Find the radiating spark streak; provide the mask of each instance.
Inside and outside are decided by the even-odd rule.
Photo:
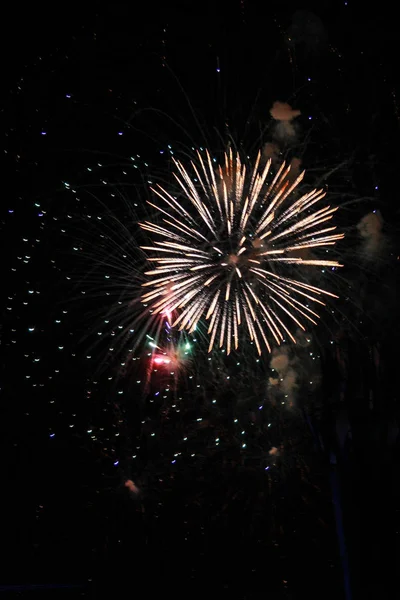
[[[325,228],[321,230],[308,232],[305,234],[296,236],[296,240],[301,241],[310,237],[314,237],[319,236],[324,233],[326,233],[330,231],[336,230],[338,228],[336,226],[332,227]],[[344,236],[344,234],[339,234],[337,235],[341,235],[341,240]]]
[[[322,209],[316,213],[305,218],[297,222],[292,226],[274,236],[270,240],[270,242],[276,241],[276,240],[288,235],[300,229],[304,230],[305,229],[313,226],[331,218],[331,216],[337,209],[336,207],[332,209],[328,210],[329,207]]]
[[[258,319],[255,320],[257,321],[255,321],[259,329],[260,333],[267,348],[268,352],[271,352],[271,348],[267,338],[265,334],[264,330]],[[259,347],[259,353],[261,356],[261,350]],[[278,342],[277,342],[278,344],[280,343]]]
[[[336,261],[320,260],[306,260],[302,259],[301,264],[310,265],[321,266],[342,267],[344,266]]]
[[[248,216],[249,218],[256,204],[259,199],[259,195],[268,173],[271,162],[270,158],[264,169],[264,171],[261,177],[257,176],[255,189],[253,189],[253,183],[254,179],[252,177],[252,181],[250,185],[250,196],[252,199],[248,212]]]
[[[168,269],[168,272],[171,273],[171,267],[176,271],[183,267],[189,267],[194,264],[195,265],[200,263],[200,260],[191,258],[186,258],[184,254],[181,258],[165,257],[156,259],[152,262],[160,263],[158,264],[162,265],[156,268],[160,270],[164,269]]]
[[[290,331],[279,318],[274,311],[270,307],[270,311],[273,316],[286,332],[294,343],[296,343],[296,340],[294,336],[292,335]]]
[[[228,306],[228,319],[226,343],[227,345],[227,355],[229,355],[231,351],[231,341],[232,323],[232,319],[231,310],[232,312],[231,306]]]
[[[153,192],[165,202],[176,212],[181,215],[186,216],[189,220],[193,222],[193,219],[187,211],[183,209],[183,207],[169,194],[160,186],[158,186],[163,193],[162,194],[154,188],[150,188]]]
[[[264,229],[273,221],[275,213],[271,211],[267,213],[269,214],[263,216],[263,220],[261,222],[259,226],[256,230],[256,235],[260,235],[258,234]],[[268,235],[269,235],[269,232],[265,232],[261,238],[262,239]]]
[[[237,350],[238,346],[238,324],[237,315],[235,312],[235,306],[233,309],[233,320],[234,338],[235,350]]]
[[[302,263],[302,259],[299,257],[280,257],[276,258],[270,257],[267,262],[274,262],[292,264],[298,264]]]
[[[210,285],[210,283],[216,279],[218,276],[219,278],[219,273],[217,273],[209,278],[209,279],[205,281],[203,285],[206,287]]]
[[[339,267],[344,266],[336,261],[320,260],[308,260],[294,257],[292,258],[283,258],[269,258],[269,262],[278,262],[292,264],[305,265],[324,266]]]
[[[249,316],[247,310],[245,310],[245,317],[251,339],[256,345],[258,353],[260,356],[262,354],[261,349],[259,342],[258,337],[253,324],[251,321]]]
[[[211,268],[209,267],[213,265],[208,264],[204,265],[200,265],[195,267],[190,268],[191,271],[207,269],[207,268]]]
[[[163,228],[159,227],[155,227],[148,225],[145,222],[144,224],[140,224],[140,226],[143,230],[160,235],[164,235],[165,237],[179,241],[183,241],[185,239],[181,236],[180,236],[174,232],[168,231]]]
[[[300,323],[296,317],[278,301],[272,296],[271,295],[271,300],[277,304],[295,323],[304,331],[305,331],[305,327]]]
[[[316,298],[315,297],[305,293],[305,292],[295,289],[296,288],[285,283],[281,284],[286,288],[291,290],[298,294],[303,296],[311,300],[312,301],[317,303],[321,305],[321,306],[325,306],[327,304]]]
[[[245,319],[248,329],[250,337],[251,342],[252,341],[254,340],[254,336],[251,321],[246,307],[244,305],[243,310],[243,311]]]
[[[229,219],[228,204],[228,198],[227,187],[225,181],[222,182],[223,186],[223,205],[225,209],[225,215],[226,219]]]
[[[185,287],[189,285],[193,285],[195,281],[196,282],[202,279],[202,275],[196,275],[198,276],[191,277],[187,279],[183,282],[182,283],[174,284],[171,288],[172,291],[179,290],[183,287]]]
[[[174,159],[177,192],[174,196],[159,185],[151,190],[166,205],[167,211],[153,202],[148,203],[163,216],[159,224],[146,221],[139,226],[152,237],[152,245],[141,246],[154,268],[145,273],[149,280],[142,285],[149,290],[141,297],[152,317],[166,310],[178,312],[174,325],[192,332],[201,319],[209,320],[210,352],[218,340],[219,347],[225,346],[228,354],[238,347],[243,315],[249,337],[261,355],[261,343],[270,351],[272,342],[279,345],[286,335],[295,343],[295,337],[290,330],[291,321],[304,330],[297,314],[316,325],[319,315],[308,304],[324,306],[321,295],[337,298],[335,294],[305,282],[309,268],[340,267],[339,261],[318,259],[318,255],[305,259],[289,254],[301,250],[331,247],[343,238],[343,233],[333,233],[336,228],[321,225],[331,219],[337,209],[321,205],[326,191],[314,189],[296,198],[292,197],[304,178],[304,171],[294,178],[290,178],[290,166],[282,163],[275,175],[270,175],[271,159],[261,165],[262,153],[258,152],[253,168],[249,169],[241,162],[239,154],[230,148],[220,166],[214,167],[210,154],[197,152],[197,161],[191,162],[192,172],[188,171],[182,163]]]
[[[282,332],[279,327],[279,325],[283,326],[282,322],[278,319],[274,318],[275,314],[270,305],[267,310],[263,306],[264,315],[268,322],[268,326],[270,330],[278,345],[284,340],[284,336]]]
[[[307,241],[310,243],[314,243],[314,241],[337,241],[344,238],[344,234],[335,234],[327,236],[323,236],[315,238],[315,234],[317,233],[319,235],[323,230],[322,230],[318,232],[309,232],[310,233],[303,235],[305,236],[299,236],[297,239],[299,243],[307,243]],[[327,231],[331,230],[336,228],[327,228],[326,231]],[[307,239],[311,237],[311,240]]]
[[[263,312],[265,317],[268,322],[268,326],[275,340],[278,345],[280,344],[281,340],[283,340],[283,336],[273,319],[271,317],[270,313],[270,309],[267,309],[264,304],[260,301],[260,306]]]
[[[176,249],[172,248],[162,248],[155,246],[154,247],[148,246],[142,246],[139,248],[146,250],[158,252],[163,252],[170,253],[179,254],[183,255],[183,252],[176,252]]]
[[[289,299],[286,295],[286,297],[281,293],[275,289],[273,289],[273,293],[277,295],[288,304],[295,310],[301,314],[311,322],[316,325],[318,324],[304,311],[308,311],[317,316],[316,314],[298,301],[293,298]],[[297,305],[301,305],[304,310],[300,309]],[[274,299],[272,292],[270,298]],[[271,286],[266,286],[269,287]]]
[[[198,157],[204,173],[205,175],[206,181],[210,190],[212,190],[214,199],[218,208],[219,214],[222,220],[222,212],[221,208],[220,201],[216,188],[213,188],[210,181],[201,156],[199,152],[197,152]],[[199,181],[202,189],[205,195],[208,196],[207,189],[199,172],[196,166],[193,162],[191,163],[197,178]]]
[[[207,242],[207,238],[198,232],[198,231],[191,229],[184,224],[182,223],[177,224],[172,221],[166,220],[168,219],[163,219],[163,223],[164,222],[173,227],[181,231],[185,234],[194,239],[200,238],[201,239]],[[170,218],[174,219],[171,215]]]
[[[181,330],[185,329],[196,313],[198,308],[198,304],[193,304],[188,307],[187,307],[176,320],[174,324],[175,327],[182,320],[179,330]]]
[[[149,271],[145,272],[145,275],[158,275],[163,273],[170,274],[171,274],[171,267],[165,268],[158,267],[156,270]],[[182,262],[183,266],[187,267],[187,265],[183,263]],[[166,278],[166,282],[169,281],[169,276],[167,280]],[[171,265],[174,266],[176,265]]]
[[[277,182],[280,177],[281,174],[285,167],[285,162],[283,162],[277,172],[268,189],[265,196],[266,200],[271,194],[273,192]]]
[[[275,220],[273,224],[273,228],[275,229],[279,227],[285,222],[291,218],[295,215],[298,217],[300,214],[323,198],[327,194],[323,193],[321,194],[315,193],[315,189],[301,198],[291,206],[279,217]]]
[[[177,229],[181,231],[190,237],[194,239],[199,239],[207,242],[207,238],[195,229],[189,227],[180,221],[179,221],[172,215],[171,215],[166,211],[162,209],[158,206],[149,201],[146,202],[158,211],[165,215],[174,222],[168,221],[170,220],[163,219],[163,223],[164,222]],[[139,224],[143,229],[150,230],[150,227],[144,227],[143,224]]]
[[[199,214],[213,235],[215,235],[214,222],[208,210],[201,200],[193,197],[191,195],[182,182],[175,174],[175,177],[185,194],[196,208]],[[167,202],[167,199],[162,195],[165,194],[173,200],[171,196],[162,188],[160,187],[163,193],[163,194],[158,194],[163,200]],[[182,209],[187,216],[186,211],[182,208]],[[175,200],[174,203],[180,205]]]
[[[256,317],[256,316],[253,308],[249,298],[245,290],[243,288],[242,292],[244,296],[252,317],[254,321]]]
[[[176,327],[180,322],[181,324],[178,330],[182,330],[190,319],[191,315],[195,310],[197,306],[192,304],[184,310],[181,313],[178,318],[174,321],[173,326],[174,327]]]
[[[277,277],[281,285],[285,288],[305,297],[325,307],[325,303],[311,295],[304,292],[295,288],[294,286],[287,283],[283,278],[279,277]],[[267,279],[267,277],[264,273],[260,272],[259,271],[258,275],[264,279]]]
[[[334,298],[339,298],[338,296],[328,291],[309,284],[280,276],[272,272],[257,268],[253,269],[283,281],[290,283],[291,285],[298,286],[318,294],[325,294],[333,297]]]
[[[238,294],[236,291],[235,298],[235,306],[236,310],[237,320],[238,325],[242,324],[241,323],[241,317],[240,304]]]
[[[144,274],[159,274],[162,272],[166,272],[171,274],[171,268],[176,270],[182,268],[189,268],[193,265],[199,262],[193,259],[179,258],[181,259],[173,258],[169,258],[167,259],[157,259],[156,262],[160,264],[155,271],[147,272]]]
[[[212,330],[210,342],[208,349],[209,354],[210,353],[214,345],[214,343],[217,331],[217,328],[215,328]]]
[[[142,300],[146,302],[150,301],[160,296],[161,294],[162,296],[164,295],[164,291],[162,290],[157,290],[150,293],[145,296],[142,296]]]
[[[172,297],[168,297],[166,301],[154,309],[154,314],[159,314],[167,310],[171,312],[177,309],[178,307],[181,308],[196,294],[196,290],[186,296]]]
[[[218,309],[214,311],[211,318],[208,330],[208,332],[209,334],[212,330],[213,331],[215,324],[219,317],[219,315],[220,309]]]
[[[192,325],[190,329],[189,328],[189,333],[193,333],[196,329],[199,320],[204,311],[205,308],[207,304],[207,298],[205,298],[197,304],[197,309],[193,315],[192,320]]]
[[[275,291],[279,295],[283,298],[283,296],[276,290],[280,290],[283,294],[285,294],[291,298],[290,302],[286,297],[286,301],[290,304],[297,310],[300,310],[296,307],[294,307],[294,304],[298,305],[296,306],[301,306],[301,308],[310,313],[319,318],[319,315],[314,311],[313,311],[308,307],[302,303],[291,296],[290,292],[286,290],[281,286],[278,284],[270,282],[269,284]],[[300,312],[302,312],[301,309]]]
[[[187,245],[174,243],[175,242],[156,242],[154,243],[158,246],[165,246],[186,252],[189,251],[194,252],[199,255],[203,256],[207,256],[209,254],[201,249],[197,249]]]
[[[206,316],[206,319],[208,319],[212,313],[213,313],[219,297],[221,290],[217,290],[217,291],[213,299],[209,309]]]
[[[186,293],[183,299],[177,306],[177,308],[182,308],[186,306],[191,299],[199,293],[199,290],[197,289],[194,290]]]
[[[299,175],[294,181],[291,186],[288,186],[285,192],[282,196],[279,203],[283,203],[286,199],[291,193],[298,185],[303,179],[305,174],[305,170],[299,174]]]
[[[241,166],[240,161],[238,154],[236,159],[237,163],[236,171],[237,177],[237,192],[236,196],[237,200],[237,203],[241,203],[243,195],[243,191],[245,183],[246,168],[245,165]]]
[[[220,348],[223,346],[226,326],[227,312],[227,306],[228,305],[224,304],[223,311],[222,321],[221,325],[220,334],[219,346]]]
[[[248,198],[246,198],[243,208],[242,212],[242,216],[241,216],[239,228],[241,233],[243,232],[243,225],[247,209],[248,205]]]
[[[249,292],[253,298],[256,304],[259,304],[259,299],[254,292],[251,287],[246,281],[245,284],[245,285]]]
[[[254,196],[258,197],[260,194],[261,190],[268,175],[272,161],[270,157],[267,161],[263,171],[261,175],[262,176],[258,175],[257,185],[255,190],[253,190],[253,186],[251,184],[251,189]]]
[[[142,287],[145,287],[154,286],[158,284],[166,281],[166,277],[162,277],[158,279],[154,279],[149,282],[142,283]],[[187,277],[187,275],[185,274],[179,274],[181,275],[177,275],[169,277],[168,276],[168,281],[174,281]]]
[[[282,254],[286,251],[287,251],[287,248],[279,250],[270,250],[263,252],[259,253],[258,256],[265,256],[269,255]]]
[[[298,249],[315,247],[329,245],[335,245],[337,240],[343,239],[344,235],[343,237],[339,233],[337,236],[333,236],[322,238],[317,241],[310,241],[296,244],[285,247],[285,251],[290,251]]]
[[[158,313],[168,308],[169,312],[180,306],[182,301],[185,302],[187,301],[187,295],[185,295],[187,288],[192,284],[188,283],[182,288],[173,292],[167,294],[167,297],[160,300],[153,304],[152,307],[156,309]],[[200,292],[202,288],[195,288],[192,293],[192,296]]]
[[[258,172],[258,169],[261,157],[261,151],[259,151],[256,160],[253,170],[253,174],[252,174],[250,183],[250,187],[251,193],[253,190],[254,182]],[[271,163],[271,159],[270,158],[267,162],[266,167],[267,173]]]

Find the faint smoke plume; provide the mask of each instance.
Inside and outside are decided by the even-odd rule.
[[[290,48],[302,47],[306,54],[318,55],[323,50],[327,47],[328,36],[322,21],[317,15],[307,10],[297,10],[292,17],[292,23],[286,34],[286,42]]]
[[[301,167],[302,162],[300,158],[295,157],[291,160],[290,164],[291,170],[290,168],[289,176],[289,180],[293,180],[297,178],[300,173]]]
[[[302,113],[298,110],[294,110],[289,104],[276,101],[273,105],[270,111],[271,116],[276,120],[285,122],[290,121]]]
[[[292,369],[291,368],[286,371],[282,383],[282,389],[285,395],[289,397],[291,397],[297,388],[297,377],[296,372]]]
[[[276,101],[270,110],[270,113],[272,117],[276,122],[275,132],[274,133],[276,138],[281,141],[286,141],[291,140],[295,137],[296,133],[294,125],[292,121],[301,114],[300,110],[294,110],[289,104]]]
[[[289,360],[287,352],[285,348],[283,348],[275,352],[272,358],[270,364],[271,368],[275,370],[279,373],[286,371],[289,365]]]
[[[263,155],[266,160],[270,158],[271,158],[272,164],[274,165],[280,162],[280,152],[279,148],[276,144],[269,142],[267,143],[266,143],[263,149]]]
[[[358,223],[357,228],[363,241],[363,253],[368,258],[375,258],[381,251],[384,245],[383,220],[379,211],[368,213]]]
[[[284,400],[288,407],[293,407],[296,393],[298,388],[296,371],[294,369],[294,362],[289,355],[289,352],[285,346],[274,351],[271,359],[270,366],[274,372],[273,376],[269,378],[269,386],[271,394],[283,394]]]
[[[138,495],[139,493],[139,489],[132,480],[126,480],[124,484],[125,487],[133,494]]]
[[[270,399],[273,403],[277,403],[278,400],[285,403],[287,408],[293,408],[300,393],[308,395],[309,392],[318,389],[321,381],[321,370],[320,359],[318,351],[315,347],[310,332],[304,332],[299,329],[296,333],[296,344],[292,346],[282,346],[274,350],[270,362],[270,367],[272,370],[272,374],[268,381],[268,388]]]

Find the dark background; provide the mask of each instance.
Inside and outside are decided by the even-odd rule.
[[[235,2],[114,5],[97,10],[85,7],[16,7],[8,10],[3,21],[2,54],[3,193],[1,203],[2,253],[1,408],[3,479],[1,522],[2,554],[0,592],[9,597],[99,597],[104,590],[111,595],[154,593],[235,598],[345,598],[341,538],[346,540],[353,597],[371,598],[396,588],[398,510],[397,403],[397,267],[399,91],[397,23],[390,6],[327,1],[303,5],[296,2]],[[361,271],[354,262],[345,272],[362,298],[358,310],[346,313],[348,319],[364,321],[355,334],[351,325],[335,354],[323,353],[319,427],[322,448],[301,414],[284,422],[287,439],[297,440],[293,458],[272,481],[268,492],[247,470],[227,467],[223,455],[178,471],[165,490],[158,483],[170,473],[149,451],[141,454],[139,466],[126,459],[134,453],[139,392],[129,379],[112,385],[107,378],[115,375],[115,363],[108,361],[100,376],[94,375],[103,355],[100,347],[91,348],[98,335],[98,319],[108,302],[103,293],[82,303],[86,265],[96,261],[100,230],[91,223],[110,209],[127,228],[131,222],[126,202],[142,204],[147,182],[156,174],[169,172],[171,149],[177,153],[202,145],[219,149],[230,136],[250,152],[270,139],[269,110],[275,100],[286,101],[303,112],[298,121],[298,148],[306,168],[317,175],[343,164],[329,185],[335,201],[363,198],[340,216],[351,240],[356,238],[355,224],[372,209],[380,209],[391,245],[379,263]],[[339,454],[335,432],[349,418],[353,436],[352,451],[332,466],[332,452]],[[129,495],[123,481],[133,478],[144,491],[140,500]],[[335,503],[344,513],[344,535],[336,536]],[[373,372],[373,348],[378,348],[380,367]],[[345,371],[338,369],[338,356],[346,356]],[[90,262],[77,261],[78,252]]]

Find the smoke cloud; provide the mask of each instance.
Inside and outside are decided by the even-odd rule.
[[[271,376],[268,381],[268,390],[271,401],[275,403],[279,400],[285,404],[287,408],[293,408],[301,390],[306,393],[319,387],[321,380],[321,371],[318,351],[315,347],[311,334],[298,329],[296,333],[296,344],[293,346],[282,346],[274,350],[270,362],[270,367],[273,371]]]
[[[291,358],[288,350],[285,346],[274,351],[271,359],[270,366],[274,371],[274,375],[269,378],[269,384],[270,392],[273,394],[279,393],[283,395],[284,401],[288,407],[293,407],[296,393],[298,387],[296,371],[294,369],[294,362]]]
[[[379,211],[368,213],[358,223],[357,228],[362,239],[363,251],[366,257],[371,259],[376,257],[380,253],[383,248],[385,239],[383,232],[383,219]]]
[[[296,133],[294,125],[292,121],[301,114],[301,111],[293,109],[289,104],[276,101],[270,110],[271,117],[276,121],[275,134],[276,138],[281,141],[286,141],[291,140],[295,137]]]
[[[126,480],[124,484],[124,485],[132,494],[137,495],[138,495],[140,490],[139,489],[132,480]]]

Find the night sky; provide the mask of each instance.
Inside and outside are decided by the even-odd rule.
[[[355,2],[321,0],[304,6],[296,2],[232,2],[114,5],[96,11],[83,7],[10,8],[3,26],[3,188],[0,223],[3,243],[0,395],[4,474],[1,519],[2,558],[0,597],[99,597],[104,590],[113,597],[147,594],[238,599],[357,598],[393,597],[399,530],[398,363],[398,153],[400,106],[397,21],[384,4],[361,9]],[[131,316],[143,277],[138,221],[152,213],[146,204],[153,182],[171,184],[172,157],[189,158],[194,149],[206,147],[219,156],[232,142],[248,157],[267,146],[282,159],[300,158],[308,184],[325,186],[330,203],[339,206],[337,223],[346,235],[337,252],[344,272],[325,275],[341,299],[330,303],[318,329],[310,331],[288,355],[297,377],[294,406],[289,408],[268,382],[274,365],[248,344],[230,360],[206,353],[201,335],[184,337],[186,368],[179,379],[160,369],[147,375],[153,348],[134,343],[137,332]],[[278,100],[300,111],[291,140],[279,140],[270,108]],[[372,231],[356,226],[369,214]]]

